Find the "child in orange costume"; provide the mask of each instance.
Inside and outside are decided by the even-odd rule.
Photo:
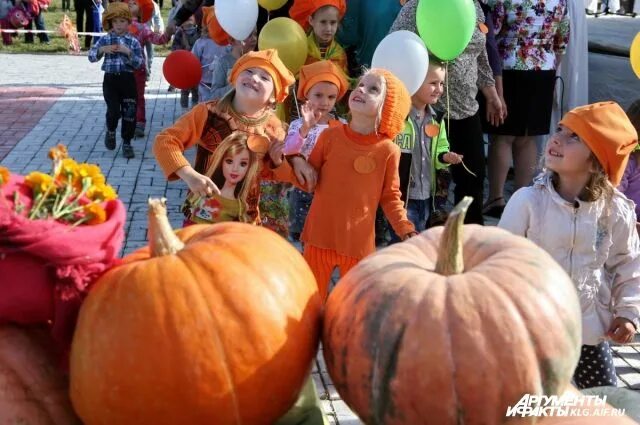
[[[335,37],[339,23],[346,11],[346,4],[345,0],[295,0],[290,10],[290,14],[291,18],[300,24],[305,31],[311,30],[307,40],[308,52],[308,56],[305,64],[309,64],[321,60],[329,60],[333,62],[348,75],[348,67],[346,51],[336,42]]]
[[[288,94],[288,88],[295,80],[279,58],[275,50],[270,49],[258,52],[250,52],[241,57],[234,66],[229,78],[234,87],[227,95],[218,101],[200,103],[185,114],[172,126],[160,132],[156,138],[154,145],[154,153],[158,162],[169,180],[183,179],[193,194],[204,197],[221,192],[209,177],[203,175],[211,166],[213,154],[224,139],[234,131],[238,130],[267,137],[270,143],[267,154],[260,165],[260,171],[264,167],[275,168],[280,165],[286,132],[281,121],[273,114],[271,105],[276,102],[282,102]],[[256,180],[247,196],[247,208],[246,215],[251,223],[260,224],[260,217],[258,206],[260,195],[259,179]],[[315,178],[313,170],[302,161],[293,161],[296,172],[312,182]],[[184,156],[183,152],[194,145],[198,146],[193,168]]]
[[[403,240],[415,234],[415,228],[408,219],[401,199],[398,170],[400,155],[400,150],[393,140],[404,127],[404,122],[410,110],[411,99],[403,83],[387,70],[373,69],[363,75],[357,87],[349,97],[350,123],[332,127],[322,132],[309,158],[311,165],[319,171],[319,178],[301,239],[305,243],[304,256],[315,275],[321,295],[325,300],[328,293],[329,281],[334,268],[339,267],[342,276],[362,258],[375,251],[375,234],[374,225],[376,208],[380,205],[396,233]]]

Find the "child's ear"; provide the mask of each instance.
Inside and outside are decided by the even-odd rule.
[[[308,18],[308,22],[310,26],[313,26],[313,17],[311,14]]]

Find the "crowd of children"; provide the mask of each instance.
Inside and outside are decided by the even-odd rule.
[[[444,64],[432,56],[422,85],[411,97],[402,82],[390,72],[376,68],[350,76],[346,54],[334,37],[346,9],[345,0],[294,0],[289,15],[308,30],[308,60],[295,76],[281,61],[275,49],[256,51],[256,31],[244,40],[235,40],[222,30],[211,7],[202,7],[202,29],[196,30],[194,21],[185,20],[174,38],[174,48],[192,49],[205,69],[200,86],[181,94],[181,105],[187,109],[189,92],[194,106],[155,138],[154,156],[169,180],[183,179],[190,191],[183,206],[185,224],[236,221],[262,225],[302,242],[304,257],[315,275],[322,298],[327,298],[331,275],[337,267],[342,275],[376,249],[375,214],[380,206],[395,234],[392,242],[399,242],[425,229],[445,222],[451,167],[464,167],[464,157],[450,149],[443,117],[432,108],[442,96],[446,73]],[[576,284],[583,311],[583,353],[574,378],[579,388],[616,383],[608,342],[626,343],[632,340],[640,320],[640,249],[633,201],[640,205],[640,181],[638,139],[639,104],[632,107],[636,128],[617,104],[606,102],[578,108],[566,114],[557,131],[549,137],[544,156],[544,171],[530,186],[518,190],[507,204],[499,226],[532,240],[558,260]],[[136,92],[137,74],[145,60],[140,46],[147,40],[165,44],[171,35],[146,32],[134,24],[147,20],[145,0],[109,4],[104,16],[104,28],[111,32],[97,41],[88,58],[93,62],[104,56],[104,94],[107,105],[107,148],[114,149],[117,120],[122,116],[123,153],[132,158],[131,142],[137,125],[142,129],[144,105],[144,87]],[[298,118],[283,123],[274,108],[290,96],[297,96]],[[184,156],[185,149],[197,148],[193,166]],[[348,110],[347,115],[339,112],[340,101]]]

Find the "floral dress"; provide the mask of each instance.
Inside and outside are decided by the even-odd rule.
[[[499,51],[503,61],[503,70],[555,70],[557,66],[557,56],[564,54],[569,39],[570,25],[567,13],[567,0],[489,0],[488,3],[491,8]]]

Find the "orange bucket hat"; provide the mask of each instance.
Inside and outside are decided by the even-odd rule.
[[[295,0],[289,11],[289,16],[304,28],[302,29],[308,30],[310,26],[309,21],[309,17],[313,15],[319,8],[326,6],[332,6],[338,9],[340,19],[345,15],[346,9],[346,4],[345,0]]]
[[[299,72],[299,81],[297,95],[299,99],[303,100],[307,98],[307,94],[314,85],[320,82],[330,82],[338,87],[338,100],[342,98],[348,90],[349,84],[344,74],[332,61],[322,60],[302,67]]]
[[[119,2],[114,2],[108,4],[106,9],[103,15],[102,22],[103,27],[105,31],[110,31],[112,27],[111,22],[113,19],[120,18],[128,20],[130,22],[132,21],[132,17],[127,3]]]
[[[139,8],[140,22],[144,23],[148,22],[152,18],[154,11],[154,7],[153,0],[135,0]]]
[[[231,43],[231,38],[221,26],[215,14],[215,6],[210,6],[208,7],[202,7],[203,16],[202,21],[202,25],[206,27],[209,37],[217,44],[221,46],[225,46]]]
[[[600,102],[576,108],[568,112],[563,118],[560,123],[578,135],[590,149],[596,157],[608,176],[610,182],[615,186],[619,184],[627,164],[629,156],[638,143],[638,134],[622,108],[616,102]]]
[[[368,71],[374,74],[383,77],[386,83],[386,92],[381,115],[379,127],[377,132],[393,140],[405,127],[405,121],[410,111],[411,105],[411,97],[403,82],[398,79],[394,74],[386,70],[378,68],[375,68]]]
[[[232,69],[229,78],[230,83],[234,85],[239,74],[243,71],[249,68],[260,68],[269,73],[274,84],[274,91],[276,102],[281,103],[289,95],[289,88],[295,81],[293,74],[289,71],[280,59],[275,49],[268,49],[254,52],[248,52],[238,59]]]

